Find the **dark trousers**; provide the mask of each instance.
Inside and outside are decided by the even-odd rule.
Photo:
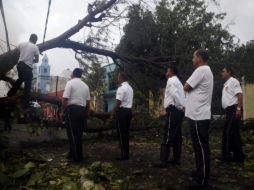
[[[83,130],[85,122],[86,108],[81,106],[74,105],[70,105],[69,107],[68,105],[65,111],[65,124],[67,129],[67,133],[69,142],[70,150],[70,156],[73,161],[82,161],[83,159],[83,153],[82,142]]]
[[[19,62],[17,66],[18,74],[18,78],[14,83],[12,87],[9,91],[7,95],[10,96],[16,95],[17,92],[23,82],[24,82],[24,94],[22,100],[22,106],[24,107],[28,107],[29,103],[30,93],[31,88],[31,84],[33,77],[32,68],[27,65],[23,62]]]
[[[207,182],[209,178],[210,172],[210,156],[209,137],[209,133],[208,135],[209,130],[210,120],[201,120],[199,121],[189,120],[190,124],[190,129],[193,146],[194,151],[195,155],[196,167],[196,176],[194,176],[194,180],[195,180],[201,185],[205,185]]]
[[[232,105],[234,106],[227,107],[226,110],[226,119],[223,131],[222,140],[222,155],[223,159],[228,160],[242,161],[244,160],[244,156],[242,148],[242,143],[240,133],[240,125],[241,119],[235,117],[237,106],[238,105]]]
[[[171,146],[173,149],[173,161],[180,162],[181,155],[182,139],[182,135],[181,126],[184,115],[184,112],[171,105],[166,110],[167,114],[166,119],[166,124],[164,130],[164,136],[163,141],[161,145],[161,153],[160,158],[162,162],[167,162],[169,157]]]
[[[117,127],[119,142],[120,142],[121,156],[123,158],[129,158],[129,130],[131,122],[132,114],[132,110],[128,108],[120,108],[118,112],[117,113]]]

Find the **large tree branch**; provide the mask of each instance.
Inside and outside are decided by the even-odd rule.
[[[59,42],[66,40],[78,32],[85,26],[90,26],[91,21],[92,22],[98,22],[98,18],[102,20],[103,13],[105,11],[109,9],[112,5],[116,3],[117,0],[109,0],[108,2],[98,7],[93,11],[91,12],[74,26],[55,38],[52,39],[38,45],[40,52],[46,51],[46,50],[58,47],[59,43],[62,44]],[[0,55],[0,76],[4,75],[17,64],[19,56],[19,51],[17,48],[11,51]],[[101,13],[102,13],[102,14],[97,17],[96,16]]]
[[[15,80],[7,76],[0,76],[0,80],[2,80],[11,84],[12,85],[13,85],[15,81],[13,81]]]
[[[97,48],[89,46],[85,44],[69,40],[64,40],[57,44],[57,47],[64,48],[68,48],[72,49],[76,51],[82,51],[90,53],[92,53],[105,56],[111,57],[113,59],[117,59],[117,58],[121,59],[115,52],[107,50]]]

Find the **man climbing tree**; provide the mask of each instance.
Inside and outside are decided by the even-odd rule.
[[[24,87],[24,94],[22,100],[22,106],[25,110],[28,107],[29,103],[29,97],[31,88],[31,84],[33,76],[32,71],[32,66],[34,63],[38,63],[39,59],[39,48],[35,45],[38,39],[36,34],[31,34],[31,35],[28,42],[21,43],[18,47],[20,54],[17,67],[18,73],[18,78],[15,82],[10,90],[7,95],[12,96],[16,94],[19,88],[24,81],[25,86]]]

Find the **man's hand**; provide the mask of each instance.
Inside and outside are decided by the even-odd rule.
[[[188,83],[185,83],[183,88],[185,92],[189,92],[192,88],[191,87]]]
[[[114,120],[115,116],[115,113],[113,111],[110,116],[110,121]]]
[[[60,118],[59,118],[62,123],[64,120],[64,112],[62,110],[60,113]]]
[[[241,115],[241,110],[237,110],[236,113],[236,118],[239,118],[237,119],[241,118],[242,114]]]

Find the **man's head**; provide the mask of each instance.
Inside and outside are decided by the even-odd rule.
[[[233,74],[233,69],[229,66],[225,66],[222,71],[222,78],[225,80],[229,79]]]
[[[167,78],[170,78],[178,74],[178,71],[176,66],[172,65],[170,65],[167,70],[166,75]]]
[[[36,34],[31,34],[29,40],[31,42],[35,44],[36,44],[38,38]]]
[[[193,60],[193,65],[196,67],[206,64],[207,64],[207,63],[209,59],[209,57],[208,50],[204,49],[200,49],[196,50],[193,54],[193,57],[192,62]]]
[[[123,72],[119,72],[118,75],[118,84],[120,84],[126,81],[127,81],[127,77],[125,73]]]
[[[73,70],[72,77],[73,78],[81,78],[82,74],[82,70],[80,68],[76,68]]]

